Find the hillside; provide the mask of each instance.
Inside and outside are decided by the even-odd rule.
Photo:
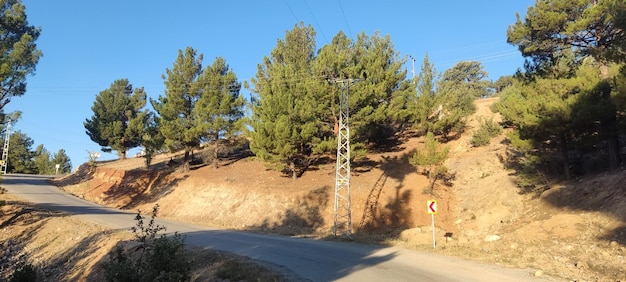
[[[423,144],[420,138],[406,139],[391,152],[374,153],[352,164],[351,193],[354,240],[399,245],[409,248],[452,255],[509,266],[536,269],[536,275],[550,275],[577,281],[626,281],[626,170],[577,180],[570,183],[556,183],[539,197],[519,194],[515,184],[515,175],[502,164],[506,148],[503,135],[493,139],[490,145],[476,148],[471,146],[469,140],[483,118],[499,118],[488,109],[495,99],[476,100],[478,111],[469,121],[467,130],[460,138],[449,143],[451,155],[446,164],[455,175],[452,186],[436,185],[433,196],[422,192],[428,181],[407,160]],[[54,181],[62,188],[85,199],[109,206],[132,210],[150,210],[155,203],[160,203],[162,217],[209,226],[299,236],[332,238],[335,163],[331,160],[309,170],[295,181],[265,167],[253,158],[223,160],[220,167],[200,166],[183,175],[166,166],[169,161],[179,159],[180,155],[157,156],[151,169],[143,168],[143,157],[100,163],[94,171],[84,164],[74,174]],[[435,217],[437,248],[433,250],[431,236],[431,217],[426,212],[426,202],[429,198],[438,200],[438,213]]]

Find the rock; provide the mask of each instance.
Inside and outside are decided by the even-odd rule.
[[[458,219],[453,223],[456,225],[458,225],[464,221],[462,219]]]
[[[541,270],[537,270],[534,274],[535,277],[539,277],[543,276],[543,271]]]
[[[484,240],[486,242],[494,242],[499,240],[502,238],[498,235],[489,235],[491,236],[487,236]]]

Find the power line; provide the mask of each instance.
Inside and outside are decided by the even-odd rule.
[[[353,35],[351,31],[350,26],[348,23],[348,22],[344,9],[342,5],[341,0],[338,0],[339,5],[342,12],[342,14],[348,30],[348,34],[349,34],[351,38]]]
[[[322,36],[327,43],[329,42],[326,37],[321,27],[317,21],[317,20],[306,0],[304,0],[305,5],[306,5],[309,12],[313,18],[313,19],[315,23],[319,29]]]
[[[297,16],[296,16],[294,12],[289,5],[287,1],[288,0],[284,0],[284,2],[287,7],[293,16],[296,21],[296,22],[300,22],[300,21]]]

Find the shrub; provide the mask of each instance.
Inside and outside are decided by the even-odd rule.
[[[470,142],[474,147],[484,146],[490,143],[490,139],[498,135],[502,132],[502,127],[498,123],[491,120],[486,121],[482,121],[479,129],[474,133]]]
[[[152,212],[152,216],[146,227],[144,224],[144,218],[139,210],[135,219],[137,221],[136,226],[131,229],[135,237],[134,241],[139,242],[138,246],[129,251],[118,245],[112,254],[110,254],[110,260],[103,265],[107,282],[108,281],[190,281],[191,273],[191,261],[190,256],[184,248],[184,239],[180,234],[176,233],[170,237],[163,234],[156,236],[159,231],[165,230],[165,227],[155,223],[155,219],[158,212],[158,205],[155,205]]]
[[[11,282],[27,282],[38,281],[37,278],[37,272],[36,268],[32,265],[27,263],[20,265],[17,269],[13,274],[9,280]]]

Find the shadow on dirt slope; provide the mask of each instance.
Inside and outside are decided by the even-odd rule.
[[[619,172],[610,173],[594,176],[590,176],[577,182],[571,182],[562,186],[553,188],[543,193],[540,198],[556,207],[564,208],[583,211],[596,211],[608,214],[620,221],[623,225],[611,231],[600,239],[617,242],[626,247],[626,169]]]
[[[7,204],[23,207],[14,212],[8,219],[3,221],[0,225],[0,229],[3,229],[7,227],[18,223],[22,225],[29,225],[46,218],[53,217],[67,216],[67,214],[63,212],[55,212],[49,211],[45,209],[34,208],[23,202],[12,201]]]
[[[171,169],[164,170],[158,169],[149,171],[137,170],[128,171],[128,177],[123,177],[121,181],[109,189],[105,192],[106,200],[115,203],[125,203],[119,207],[122,209],[133,209],[143,204],[157,201],[158,199],[166,196],[173,191],[171,188],[176,186],[179,182],[184,180],[187,176],[173,178],[169,177],[175,172]]]
[[[311,191],[307,194],[301,197],[297,198],[293,206],[288,208],[280,215],[281,219],[279,223],[271,223],[269,219],[265,218],[260,225],[248,228],[249,230],[275,233],[294,236],[297,235],[307,235],[315,233],[317,229],[325,224],[322,212],[328,205],[330,187],[326,186]]]
[[[383,171],[378,179],[371,188],[363,207],[363,215],[358,226],[358,231],[369,234],[374,233],[383,234],[394,237],[399,236],[401,231],[409,228],[412,222],[409,204],[412,194],[411,190],[406,189],[404,182],[407,175],[415,172],[415,167],[410,164],[408,160],[416,151],[412,150],[399,156],[383,156],[378,166]],[[380,197],[382,190],[387,187],[394,190],[393,196],[388,199],[386,204],[382,205]],[[394,179],[395,187],[388,187],[388,178]]]

